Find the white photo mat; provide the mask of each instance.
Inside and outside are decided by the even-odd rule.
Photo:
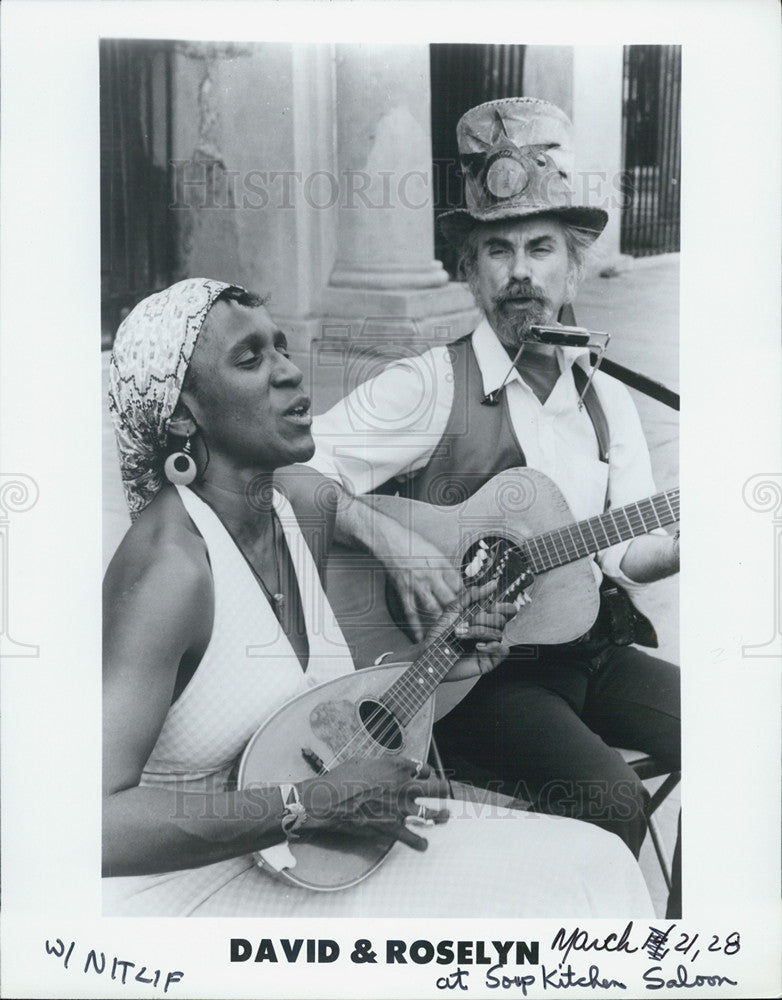
[[[3,634],[29,649],[2,658],[2,991],[17,997],[427,997],[453,992],[435,983],[453,966],[384,964],[385,940],[537,940],[546,950],[559,921],[122,920],[100,918],[100,608],[101,604],[100,271],[98,102],[98,37],[140,37],[275,41],[456,41],[540,44],[682,44],[683,50],[682,130],[681,461],[683,570],[681,588],[684,762],[684,918],[676,928],[706,941],[740,933],[740,949],[697,964],[697,973],[728,976],[740,985],[693,987],[687,995],[777,996],[780,986],[780,619],[782,615],[782,505],[779,309],[780,135],[780,43],[775,4],[762,2],[433,4],[415,3],[28,3],[11,0],[2,9],[2,133],[0,191],[0,488],[2,492]],[[333,938],[341,947],[336,963],[229,963],[229,939]],[[632,985],[626,990],[565,990],[570,995],[641,996],[645,955],[600,954],[601,973]],[[83,969],[90,948],[135,964],[127,981]],[[354,942],[371,939],[378,963],[351,963]],[[595,937],[622,931],[626,921],[581,923]],[[474,965],[466,995],[495,995]],[[681,988],[662,988],[652,995],[680,996]],[[525,995],[546,996],[538,981]],[[499,992],[523,996],[520,983]],[[764,656],[747,650],[768,643]]]

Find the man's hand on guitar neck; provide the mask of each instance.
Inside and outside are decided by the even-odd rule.
[[[461,680],[487,673],[496,668],[509,654],[509,646],[503,639],[503,628],[517,613],[517,607],[510,603],[493,603],[484,610],[476,610],[470,615],[468,623],[454,629],[455,636],[466,652],[454,665],[445,678],[449,681]],[[471,587],[452,602],[432,627],[419,647],[405,651],[405,656],[414,659],[423,652],[426,647],[449,630],[465,610],[489,598],[496,589],[497,581],[491,581],[480,587]]]

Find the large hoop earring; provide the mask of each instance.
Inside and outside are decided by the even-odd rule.
[[[175,485],[187,486],[196,478],[197,470],[196,464],[190,453],[190,440],[189,435],[182,450],[173,453],[168,456],[164,464],[164,473],[168,481]]]

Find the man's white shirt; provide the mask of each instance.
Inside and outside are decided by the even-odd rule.
[[[576,520],[600,514],[604,508],[607,481],[611,507],[619,507],[655,493],[648,449],[635,406],[625,386],[598,370],[593,382],[608,423],[610,438],[609,463],[600,462],[595,430],[585,407],[579,407],[579,396],[569,369],[576,363],[589,370],[588,350],[577,348],[555,348],[561,375],[543,404],[517,370],[485,318],[472,334],[472,345],[482,378],[485,395],[504,385],[511,423],[529,467],[543,472],[560,488]],[[446,344],[393,364],[349,394],[326,413],[313,419],[313,433],[318,450],[309,464],[353,494],[367,493],[394,477],[416,472],[427,464],[446,429],[453,402],[454,380],[450,348]],[[603,551],[597,558],[603,572],[630,588],[640,586],[627,579],[618,567],[629,543],[624,542]]]

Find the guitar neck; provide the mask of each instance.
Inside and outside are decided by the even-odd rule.
[[[677,488],[569,525],[531,538],[526,543],[526,556],[532,573],[540,573],[588,556],[610,546],[679,520],[679,492]],[[431,697],[450,669],[463,653],[454,633],[455,626],[461,622],[469,623],[472,609],[463,612],[451,628],[442,636],[432,642],[423,653],[382,695],[381,700],[403,724],[407,724]],[[494,595],[493,601],[508,599],[509,588],[504,595]]]
[[[676,488],[604,513],[536,536],[527,541],[526,549],[532,571],[540,573],[588,556],[613,545],[675,522],[679,520],[679,489]]]

